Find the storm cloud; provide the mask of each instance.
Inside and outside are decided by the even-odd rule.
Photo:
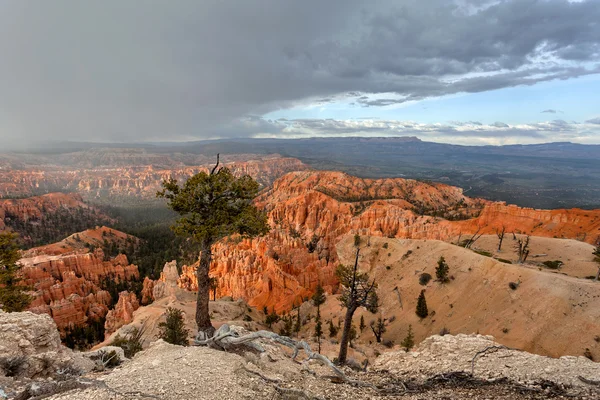
[[[54,139],[97,141],[127,141],[174,140],[283,134],[297,124],[326,134],[381,131],[378,124],[354,126],[346,121],[269,122],[257,116],[304,102],[327,103],[335,96],[355,97],[357,105],[377,107],[459,93],[474,93],[557,79],[567,79],[600,72],[600,8],[597,1],[537,0],[490,1],[478,0],[384,1],[330,0],[281,1],[277,0],[225,1],[110,0],[91,2],[61,0],[33,2],[7,0],[0,3],[0,138],[3,142]],[[436,128],[440,136],[461,129],[464,136],[482,132],[481,125],[469,124],[467,128],[454,126]],[[542,131],[493,125],[496,131],[515,129],[521,135],[543,135]],[[372,99],[364,95],[393,93],[395,97]]]

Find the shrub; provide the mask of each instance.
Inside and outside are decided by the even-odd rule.
[[[186,346],[190,344],[188,338],[189,332],[185,327],[183,312],[179,309],[168,307],[164,315],[166,316],[166,321],[159,323],[159,337],[168,343],[172,344]]]
[[[12,357],[4,357],[0,358],[0,368],[4,373],[5,376],[10,377],[14,377],[18,375],[27,361],[25,356],[14,356]]]
[[[383,248],[386,249],[388,248],[388,243],[387,242],[383,244]]]
[[[331,319],[330,321],[329,319],[328,324],[329,332],[329,336],[332,338],[337,336],[339,328],[334,325]]]
[[[92,358],[96,363],[95,371],[102,371],[106,368],[113,368],[121,364],[122,361],[119,356],[115,350],[108,351],[104,350],[100,350],[94,358]]]
[[[440,330],[440,331],[439,335],[442,336],[446,336],[444,335],[450,334],[450,332],[448,328],[444,327]]]
[[[424,286],[428,284],[432,278],[432,276],[428,273],[421,273],[419,277],[419,281],[420,285]]]
[[[450,280],[448,276],[449,271],[449,267],[447,263],[446,264],[445,259],[442,255],[438,261],[438,265],[436,268],[436,276],[439,282],[443,283],[447,283]]]
[[[395,344],[393,340],[392,340],[387,339],[382,341],[382,344],[388,348],[392,348],[394,345]]]
[[[555,260],[553,261],[544,261],[542,264],[547,268],[556,270],[560,269],[563,264],[563,262],[559,260]]]
[[[354,245],[355,247],[359,247],[361,243],[361,239],[359,234],[355,234],[354,239]]]
[[[592,361],[594,361],[594,358],[589,348],[586,348],[584,354],[583,353],[584,357],[585,357]]]
[[[146,329],[144,325],[140,328],[135,327],[124,336],[117,334],[110,345],[120,347],[124,350],[125,357],[131,358],[137,353],[143,349],[143,342],[142,337]]]
[[[519,284],[514,282],[509,282],[509,284],[508,284],[510,289],[515,290],[519,287]]]
[[[252,317],[249,315],[245,314],[243,318],[243,321],[249,322],[253,321]]]

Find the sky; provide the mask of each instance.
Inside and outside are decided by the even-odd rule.
[[[146,142],[248,137],[294,138],[322,136],[416,136],[424,140],[473,145],[567,141],[600,145],[600,0],[569,1],[563,0],[317,0],[290,1],[272,0],[219,1],[215,0],[106,0],[88,3],[78,0],[29,1],[0,0],[0,147],[56,140],[103,142]]]

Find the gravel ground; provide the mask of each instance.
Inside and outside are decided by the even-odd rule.
[[[301,363],[290,360],[289,353],[277,346],[266,344],[267,352],[260,354],[246,352],[239,354],[222,352],[206,348],[176,346],[158,341],[129,361],[108,373],[90,376],[106,386],[68,392],[50,397],[54,399],[93,400],[152,398],[159,399],[304,399],[308,398],[329,399],[381,399],[385,398],[454,400],[463,399],[524,399],[569,398],[600,399],[600,392],[590,392],[588,386],[572,376],[583,375],[592,379],[599,377],[600,365],[585,359],[571,357],[556,360],[520,352],[501,350],[479,356],[476,365],[476,376],[451,371],[470,370],[470,361],[476,352],[496,344],[487,337],[462,335],[454,336],[430,337],[414,353],[394,352],[383,354],[369,372],[347,371],[348,376],[369,385],[375,385],[378,389],[334,383],[327,377],[332,371],[311,363],[309,372]],[[508,377],[496,382],[489,382],[489,378],[495,379],[500,376]],[[547,378],[552,378],[557,384],[543,382]]]

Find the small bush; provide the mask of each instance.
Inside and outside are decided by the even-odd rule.
[[[14,377],[18,375],[27,361],[25,356],[14,356],[12,357],[4,357],[0,358],[0,368],[4,373],[5,376],[10,377]]]
[[[514,282],[509,282],[508,286],[509,286],[510,289],[515,290],[519,287],[519,284]]]
[[[446,336],[444,335],[450,334],[450,332],[448,328],[444,327],[443,327],[440,332],[439,335],[442,336]]]
[[[394,346],[394,342],[393,340],[385,339],[387,340],[383,340],[382,343],[385,347],[390,348],[392,348]]]
[[[508,264],[512,264],[513,263],[509,260],[508,260],[501,258],[496,258],[496,260],[501,262],[504,263]]]
[[[486,251],[480,250],[472,250],[476,253],[483,256],[488,257],[492,257],[492,253]]]
[[[243,321],[249,322],[253,321],[252,317],[249,315],[245,314],[243,318]]]
[[[505,327],[505,328],[502,329],[502,331],[505,335],[506,334],[509,332],[509,329]]]
[[[389,266],[388,264],[385,268],[387,269],[385,270],[390,270],[391,268],[390,264]]]
[[[389,247],[387,242],[383,244],[383,248],[386,249]]]
[[[547,268],[556,270],[560,269],[563,264],[563,262],[559,260],[555,260],[553,261],[544,261],[542,264]]]
[[[119,365],[120,365],[122,361],[115,350],[110,351],[102,350],[97,353],[97,355],[93,359],[96,363],[95,371],[102,371],[106,368],[114,368]]]
[[[589,348],[586,348],[583,355],[587,358],[592,361],[594,361],[594,358]]]
[[[132,358],[136,354],[143,349],[143,341],[142,337],[145,331],[145,325],[140,328],[134,328],[124,336],[117,334],[110,345],[120,347],[124,350],[125,357]]]
[[[185,346],[189,345],[189,338],[188,340],[189,331],[185,328],[185,324],[183,316],[183,312],[179,309],[168,307],[165,313],[166,321],[159,323],[159,338],[160,338],[171,344]]]
[[[423,286],[427,285],[430,281],[432,278],[432,276],[428,273],[421,273],[419,277],[419,284]]]

